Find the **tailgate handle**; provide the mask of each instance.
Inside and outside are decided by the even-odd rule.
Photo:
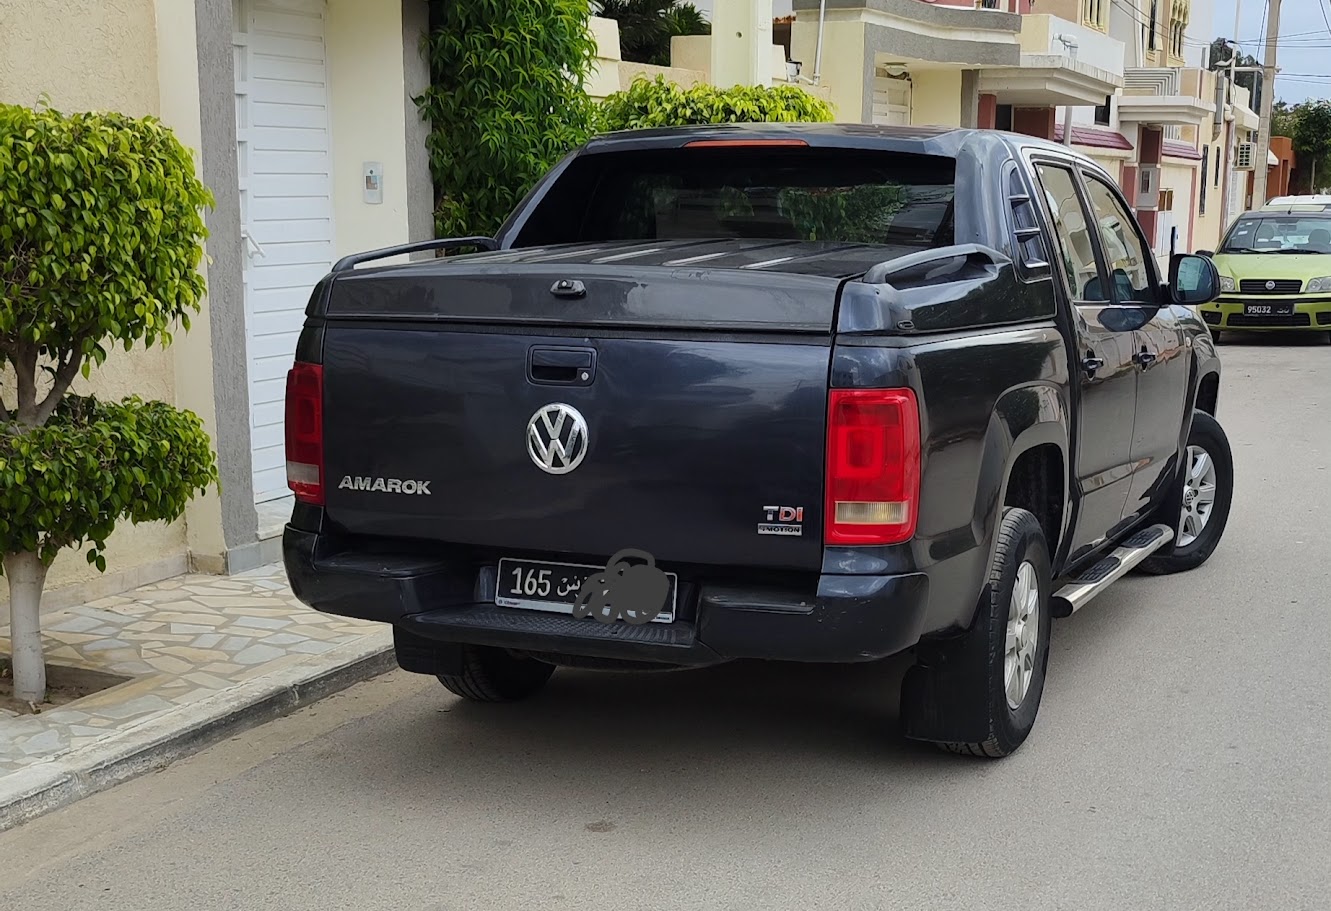
[[[588,348],[554,347],[534,347],[529,351],[528,368],[528,378],[533,383],[547,385],[585,386],[592,384],[595,374],[595,350]]]

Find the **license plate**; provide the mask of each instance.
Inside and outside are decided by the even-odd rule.
[[[497,587],[494,604],[505,607],[571,614],[583,582],[590,576],[605,571],[604,566],[510,559],[499,560]],[[678,581],[676,574],[666,573],[669,585],[665,608],[652,622],[671,623],[675,615]]]
[[[1293,311],[1293,303],[1287,303],[1285,304],[1246,304],[1244,310],[1244,315],[1249,316],[1258,316],[1291,315]]]

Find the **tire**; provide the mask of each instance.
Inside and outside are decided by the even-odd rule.
[[[1007,508],[1003,513],[988,582],[971,629],[958,638],[935,644],[921,655],[921,664],[911,669],[903,686],[902,714],[907,736],[931,741],[949,752],[988,758],[1000,758],[1014,753],[1028,737],[1035,723],[1044,686],[1050,641],[1052,581],[1048,545],[1035,515],[1023,509]],[[1009,656],[1010,627],[1021,647]],[[1025,672],[1025,688],[1013,673],[1018,666]],[[1023,612],[1029,612],[1024,622],[1019,622]]]
[[[543,688],[555,670],[554,665],[524,657],[516,657],[503,649],[483,646],[465,645],[462,650],[463,672],[457,675],[440,674],[436,675],[441,684],[452,693],[471,701],[489,703],[510,702],[527,698]]]
[[[1230,445],[1220,424],[1208,413],[1196,411],[1188,441],[1186,473],[1182,489],[1171,502],[1172,516],[1162,517],[1160,521],[1176,531],[1175,543],[1146,559],[1139,567],[1143,573],[1157,575],[1178,573],[1197,568],[1208,560],[1223,536],[1232,504],[1233,484],[1233,463]],[[1196,518],[1200,504],[1204,501],[1206,483],[1197,483],[1194,473],[1197,469],[1196,450],[1205,452],[1214,470],[1210,506],[1199,534],[1195,525],[1189,532],[1186,520],[1190,512]],[[1203,468],[1199,481],[1206,482],[1209,473]]]

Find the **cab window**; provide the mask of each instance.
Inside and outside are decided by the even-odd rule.
[[[1046,207],[1052,220],[1070,298],[1077,303],[1109,301],[1101,288],[1100,274],[1086,213],[1076,188],[1075,178],[1070,169],[1054,165],[1040,164],[1035,167],[1044,193]]]
[[[1100,180],[1090,175],[1085,175],[1088,194],[1100,239],[1115,303],[1121,304],[1154,302],[1159,293],[1153,288],[1149,260],[1152,254],[1137,232],[1133,217],[1122,205],[1114,192]]]

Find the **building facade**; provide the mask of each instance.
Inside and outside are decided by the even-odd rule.
[[[802,74],[828,90],[841,119],[869,123],[962,126],[1010,130],[1068,144],[1093,158],[1118,180],[1163,264],[1171,251],[1212,248],[1252,195],[1244,189],[1252,166],[1240,155],[1258,126],[1244,90],[1206,68],[1213,16],[1209,0],[1014,0],[794,0],[789,55],[800,63]]]

